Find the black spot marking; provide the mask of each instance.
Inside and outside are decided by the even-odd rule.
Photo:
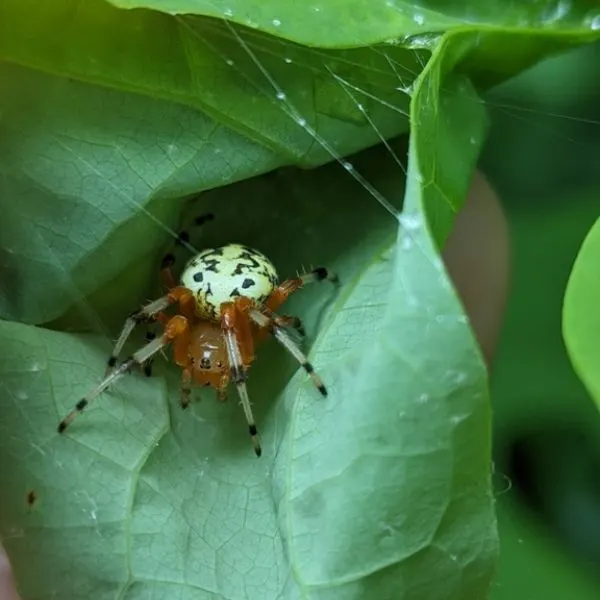
[[[235,384],[239,384],[245,382],[247,378],[246,374],[242,367],[238,365],[233,365],[231,368],[231,376]]]
[[[32,508],[35,503],[37,499],[37,495],[35,491],[36,490],[30,490],[27,495],[27,504],[29,508]]]
[[[148,331],[147,333],[146,331],[145,338],[146,342],[149,342],[155,339],[156,338],[156,334],[154,332],[150,331]]]
[[[127,368],[126,371],[127,373],[131,373],[131,370],[135,363],[135,362],[132,356],[130,356],[124,361],[123,365],[127,364]]]
[[[113,367],[116,365],[117,361],[117,357],[116,356],[112,356],[108,359],[107,363],[109,367]]]
[[[84,410],[88,403],[88,401],[84,398],[77,402],[76,407],[75,407],[77,411],[81,411],[80,412]]]
[[[306,372],[309,373],[309,374],[314,372],[314,369],[311,363],[307,362],[303,365],[303,366]]]
[[[322,384],[318,386],[318,390],[322,395],[326,397],[328,394],[328,393],[324,385]]]
[[[232,297],[237,297],[241,296],[241,295],[237,287],[230,292],[229,296]]]
[[[255,285],[256,285],[256,283],[253,279],[249,278],[245,278],[242,284],[242,289],[247,289]]]
[[[175,258],[173,254],[168,254],[163,257],[161,264],[161,268],[164,269],[171,267],[175,262]]]
[[[207,358],[202,358],[200,362],[200,367],[203,369],[210,369],[211,367],[211,361]]]
[[[317,281],[321,281],[328,278],[328,272],[326,268],[322,267],[316,267],[312,272],[312,273]]]
[[[236,266],[236,267],[232,273],[232,275],[241,275],[243,272],[245,267],[247,270],[248,266],[249,265],[245,265],[242,263],[238,263]]]
[[[65,421],[61,421],[59,424],[57,429],[59,434],[64,432],[67,426],[67,424]]]
[[[213,221],[215,217],[213,213],[207,213],[199,216],[194,219],[194,224],[198,226],[201,226],[208,222]]]
[[[258,433],[257,428],[255,424],[250,424],[249,427],[249,432],[251,436],[256,436]]]
[[[144,363],[143,368],[143,372],[146,377],[151,377],[152,375],[152,371],[153,365],[151,360],[147,361],[149,362]]]
[[[306,336],[306,332],[304,327],[301,321],[298,317],[294,317],[292,323],[292,325],[301,336]]]
[[[198,272],[193,275],[193,279],[194,281],[199,283],[203,281],[203,274],[202,272]]]
[[[250,252],[251,251],[245,251],[241,253],[240,254],[238,258],[246,260],[250,262],[249,268],[256,269],[260,267],[260,263],[256,260],[255,259]]]
[[[219,272],[217,266],[219,262],[217,259],[208,259],[202,258],[201,260],[205,266],[205,270],[217,273]]]
[[[135,311],[128,316],[138,325],[151,322],[154,320],[154,317],[151,317],[145,313],[140,311]]]
[[[223,256],[224,254],[224,248],[222,247],[216,247],[218,248],[214,248],[204,251],[201,256],[202,260],[206,259],[207,257],[216,256]]]
[[[204,290],[204,295],[207,297],[213,295],[213,293],[210,282],[208,282],[206,288],[205,292]]]

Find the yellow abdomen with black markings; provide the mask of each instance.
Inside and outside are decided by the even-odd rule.
[[[259,305],[264,303],[278,283],[278,277],[274,265],[265,255],[256,250],[240,244],[229,244],[221,247],[206,249],[195,256],[187,263],[180,279],[181,285],[193,292],[196,299],[199,316],[216,321],[220,321],[220,307],[222,303],[234,301],[236,297],[244,296],[254,301]]]

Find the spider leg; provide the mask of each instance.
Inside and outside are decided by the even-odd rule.
[[[246,418],[255,453],[260,457],[262,453],[261,447],[248,393],[246,384],[247,376],[242,353],[242,347],[236,330],[241,327],[240,316],[243,317],[234,304],[228,302],[221,305],[221,325],[230,367],[231,377],[235,383]],[[247,344],[251,343],[251,337],[243,339]],[[248,352],[249,348],[244,348]]]
[[[136,326],[153,320],[165,309],[172,303],[168,294],[160,298],[145,305],[140,309],[132,314],[127,318],[107,363],[105,375],[107,377],[117,363],[119,355],[123,347]]]
[[[176,286],[176,280],[174,275],[172,271],[172,268],[175,263],[175,256],[171,253],[167,253],[163,258],[161,262],[161,267],[160,271],[163,282],[167,289],[170,289]]]
[[[338,285],[339,281],[338,275],[334,273],[329,271],[326,267],[320,266],[307,273],[300,274],[298,277],[302,282],[302,285],[305,285],[309,283],[321,282],[326,280]]]
[[[152,377],[152,370],[154,359],[154,357],[149,358],[142,366],[144,374],[148,377]],[[145,342],[150,342],[156,338],[156,334],[152,331],[147,331],[145,337]]]
[[[279,315],[274,312],[263,305],[260,309],[260,312],[269,318],[274,323],[280,327],[285,328],[292,328],[299,338],[295,340],[301,345],[306,335],[306,332],[302,322],[298,317],[287,315]],[[255,343],[263,342],[270,333],[269,330],[259,326],[253,320]]]
[[[174,247],[163,258],[161,262],[161,273],[164,283],[169,289],[177,285],[175,278],[172,272],[172,268],[176,261],[175,255],[173,253],[176,246],[182,246],[194,253],[198,252],[190,243],[190,234],[185,230],[181,230],[176,237]],[[211,213],[207,213],[194,218],[194,225],[200,227],[206,223],[214,220],[214,215]]]
[[[189,405],[190,401],[191,392],[192,376],[192,369],[190,365],[182,370],[182,374],[180,392],[180,403],[182,409],[187,409]]]
[[[193,370],[193,363],[190,357],[190,351],[191,333],[188,319],[186,319],[180,326],[173,343],[172,348],[174,362],[182,368],[181,384],[180,389],[180,403],[182,408],[185,409],[189,406],[190,400]]]
[[[320,377],[314,370],[313,366],[308,360],[306,356],[286,331],[279,326],[275,321],[255,308],[249,308],[248,313],[249,317],[260,327],[269,331],[273,336],[300,364],[312,380],[314,385],[323,396],[327,396],[327,391]]]
[[[169,293],[162,297],[145,305],[139,310],[131,314],[126,320],[118,339],[108,360],[105,375],[106,377],[116,365],[118,360],[118,357],[129,337],[137,325],[157,321],[164,323],[168,322],[170,318],[162,313],[163,310],[176,303],[179,303],[182,314],[188,319],[193,318],[193,294],[185,288],[181,287],[175,287],[169,291]]]
[[[275,310],[284,303],[291,294],[308,284],[318,282],[329,281],[337,285],[339,280],[336,274],[332,273],[326,268],[321,266],[314,269],[310,272],[301,274],[294,278],[289,279],[280,284],[270,295],[265,303],[265,307],[271,311]]]
[[[271,311],[266,310],[262,311],[279,327],[289,327],[293,329],[303,338],[306,336],[306,332],[302,322],[298,317],[289,315],[278,315]]]
[[[153,356],[163,348],[170,343],[171,339],[166,334],[149,342],[116,368],[109,373],[100,383],[80,400],[64,419],[61,420],[58,426],[58,432],[62,433],[78,414],[84,411],[86,407],[108,387],[132,368],[136,364],[140,365],[145,363]]]

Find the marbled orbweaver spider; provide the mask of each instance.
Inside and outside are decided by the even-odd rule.
[[[171,270],[175,258],[170,254],[164,258],[161,271],[168,290],[167,294],[145,305],[128,317],[111,354],[104,379],[75,405],[71,412],[59,423],[58,430],[61,434],[77,415],[117,379],[136,365],[147,367],[153,356],[170,345],[174,362],[182,368],[181,389],[181,407],[189,406],[192,383],[215,388],[221,399],[225,399],[225,391],[231,379],[235,383],[246,418],[255,453],[259,457],[262,451],[246,385],[248,371],[255,357],[255,346],[270,334],[298,361],[322,395],[327,395],[326,388],[303,352],[286,330],[290,326],[303,336],[304,332],[301,321],[296,317],[274,313],[290,295],[308,283],[326,280],[337,283],[337,277],[322,266],[279,284],[277,273],[271,261],[259,251],[240,244],[230,244],[204,250],[188,261],[177,284]],[[152,338],[117,367],[119,354],[136,325],[154,323],[162,324],[162,334]],[[168,315],[165,311],[170,308],[178,309],[176,314]],[[180,239],[187,243],[188,235],[182,231]]]

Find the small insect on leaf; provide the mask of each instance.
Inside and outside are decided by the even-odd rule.
[[[28,509],[32,509],[36,503],[38,498],[37,494],[34,489],[27,492],[26,501]]]

